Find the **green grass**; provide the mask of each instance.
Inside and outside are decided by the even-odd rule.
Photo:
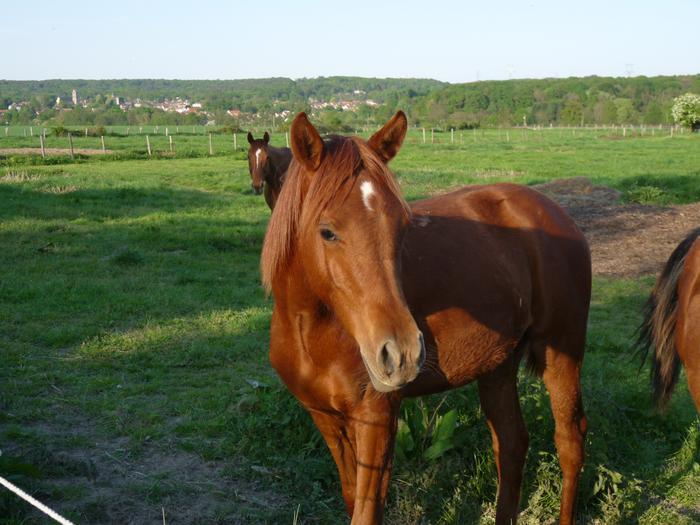
[[[0,472],[79,523],[161,520],[161,509],[185,522],[290,523],[298,505],[300,523],[339,523],[344,515],[335,468],[316,429],[272,371],[267,360],[268,332],[272,305],[259,286],[258,257],[269,213],[263,199],[252,194],[243,155],[223,152],[218,156],[143,160],[116,159],[30,166],[8,157],[0,173]],[[700,517],[700,427],[683,379],[665,416],[651,410],[648,377],[629,350],[640,307],[654,280],[650,276],[639,279],[595,279],[583,384],[590,431],[579,501],[580,520],[589,523],[696,523]],[[698,137],[628,137],[624,140],[560,136],[558,130],[537,138],[488,132],[464,143],[423,144],[415,131],[392,166],[410,199],[468,182],[514,181],[530,184],[560,177],[581,176],[621,189],[625,198],[659,202],[700,201]],[[397,460],[387,511],[387,523],[492,523],[497,479],[488,436],[473,385],[444,396],[436,396],[417,402],[428,414],[456,409],[455,448],[435,460],[425,460],[422,447]],[[546,393],[540,381],[524,375],[519,386],[531,439],[522,502],[524,524],[552,521],[557,512],[560,477],[552,441],[553,426]],[[42,519],[6,491],[0,492],[0,523],[42,523]]]

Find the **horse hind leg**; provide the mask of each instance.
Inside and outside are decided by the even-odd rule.
[[[555,423],[555,431],[554,438],[563,478],[562,484],[560,510],[560,525],[567,525],[575,522],[576,498],[579,478],[584,458],[584,446],[587,423],[582,403],[580,376],[585,337],[581,336],[574,341],[570,338],[555,343],[549,342],[542,345],[533,344],[533,350],[537,352],[537,347],[544,350],[543,361],[541,368],[543,380],[549,393],[551,407]]]
[[[697,412],[700,412],[700,369],[694,368],[686,367],[686,375],[690,392],[695,404]]]
[[[496,524],[514,524],[518,514],[523,468],[528,448],[528,435],[522,415],[517,389],[517,373],[520,356],[514,355],[492,372],[478,378],[478,383],[480,399],[492,437],[494,454],[499,477],[496,516]]]

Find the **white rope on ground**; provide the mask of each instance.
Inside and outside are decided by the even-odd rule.
[[[55,520],[63,525],[74,525],[72,522],[64,518],[51,509],[34,498],[4,478],[0,476],[0,484],[4,486],[9,490],[28,502]]]

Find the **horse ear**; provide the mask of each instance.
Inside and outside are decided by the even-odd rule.
[[[309,171],[316,171],[321,163],[323,152],[323,142],[317,131],[308,119],[307,114],[301,111],[295,118],[291,126],[291,148],[295,159],[299,162]]]
[[[369,139],[368,144],[386,164],[397,154],[402,144],[406,134],[408,125],[406,116],[402,111],[398,111],[386,124]]]
[[[270,137],[267,131],[264,133],[263,140],[266,144],[269,143]]]
[[[251,144],[253,143],[254,139],[253,134],[252,136],[251,132],[248,132],[247,137],[248,142]]]

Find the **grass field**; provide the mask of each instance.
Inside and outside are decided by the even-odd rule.
[[[0,156],[0,473],[78,523],[161,523],[164,511],[167,523],[293,523],[341,523],[345,519],[335,468],[316,429],[273,373],[266,359],[271,303],[259,285],[258,258],[269,212],[262,198],[251,194],[244,151],[234,152],[230,136],[214,134],[215,156],[208,156],[207,135],[189,135],[191,153],[146,159],[144,137],[109,137],[107,147],[124,154],[80,158]],[[700,523],[700,424],[682,378],[667,414],[659,415],[650,406],[648,375],[629,350],[641,307],[655,276],[634,279],[595,278],[583,383],[589,426],[586,464],[578,497],[581,523]],[[437,144],[425,144],[416,130],[392,165],[409,200],[467,183],[510,181],[529,184],[578,175],[621,190],[623,199],[659,204],[700,202],[700,136],[618,136],[557,130],[531,132],[491,130],[461,137],[455,145],[442,133]],[[436,460],[424,457],[431,435],[418,436],[416,447],[397,458],[386,516],[387,523],[493,523],[496,476],[488,435],[473,385],[458,391],[410,403],[405,410],[428,418],[456,409],[455,448]],[[531,439],[522,502],[522,523],[552,522],[557,514],[560,477],[552,440],[553,424],[542,382],[523,375],[519,388]],[[5,490],[0,493],[0,524],[46,522]],[[0,136],[0,148],[36,146],[37,137]],[[76,147],[100,148],[99,138],[76,138]],[[164,135],[154,141],[158,152],[167,149]],[[284,144],[284,135],[275,135],[274,143]]]

